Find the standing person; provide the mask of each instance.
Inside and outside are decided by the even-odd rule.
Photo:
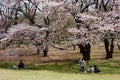
[[[84,59],[80,60],[79,64],[80,62],[80,67],[85,67],[86,63]]]
[[[86,64],[84,59],[83,59],[79,61],[80,65],[80,70],[81,72],[85,72],[85,66]]]
[[[18,63],[18,68],[24,68],[24,64],[21,59],[19,65]]]

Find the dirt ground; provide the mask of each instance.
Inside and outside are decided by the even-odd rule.
[[[25,47],[17,48],[8,48],[5,50],[0,50],[0,62],[19,62],[17,61],[22,60],[27,63],[36,63],[34,64],[40,63],[38,64],[43,63],[53,63],[63,61],[74,61],[80,59],[78,58],[82,59],[82,54],[79,53],[79,50],[77,46],[76,45],[76,50],[74,51],[72,47],[66,50],[58,50],[51,47],[50,46],[49,52],[47,57],[43,57],[43,53],[40,53],[40,55],[36,55],[36,51]],[[93,45],[91,51],[91,59],[104,59],[105,57],[105,53],[104,46],[102,45],[98,45],[100,46]],[[114,56],[114,59],[120,60],[120,51],[116,46],[114,52],[113,58]]]

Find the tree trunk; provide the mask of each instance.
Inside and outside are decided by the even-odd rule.
[[[114,39],[112,39],[110,43],[108,40],[109,39],[105,39],[104,41],[106,53],[106,59],[112,58],[113,57],[114,45]]]
[[[120,50],[120,45],[119,44],[117,45],[119,50]]]
[[[84,49],[84,46],[80,44],[79,46],[78,44],[79,48],[79,53],[82,53]]]
[[[111,42],[110,49],[110,53],[109,58],[112,58],[113,57],[114,45],[114,39],[112,39]]]
[[[87,54],[86,59],[86,60],[90,60],[90,53],[91,45],[88,43],[86,46],[86,56]]]
[[[73,45],[73,49],[75,52],[76,47],[77,46]]]
[[[46,57],[48,53],[48,48],[46,47],[43,51],[44,55],[42,56]]]
[[[46,45],[44,50],[43,51],[44,55],[42,56],[46,57],[48,53],[48,45]],[[43,39],[45,39],[45,43],[49,42],[48,38],[49,36],[49,31],[46,31],[46,37]]]
[[[41,54],[40,53],[40,49],[38,47],[37,49],[37,55]]]
[[[82,53],[83,58],[85,61],[89,61],[90,59],[90,53],[91,45],[89,43],[84,46],[82,45],[79,45],[80,53]]]
[[[109,43],[108,39],[104,39],[104,43],[106,52],[106,59],[110,58],[109,57]]]

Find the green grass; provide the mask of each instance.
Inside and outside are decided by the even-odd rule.
[[[67,73],[63,73],[57,72],[46,70],[14,70],[4,69],[0,69],[1,74],[0,76],[0,80],[119,80],[120,78],[119,74],[83,74]]]
[[[102,72],[97,74],[83,73],[79,72],[79,65],[74,62],[60,62],[55,64],[43,65],[42,66],[36,65],[36,66],[32,64],[24,64],[26,65],[26,69],[11,69],[12,65],[17,65],[17,63],[0,63],[0,80],[119,80],[120,78],[120,64],[118,60],[97,60],[93,59],[88,63],[91,64],[97,64],[101,70]]]
[[[42,65],[36,64],[38,65],[34,64],[36,65],[32,64],[27,64],[26,62],[25,67],[26,69],[23,70],[45,70],[58,72],[63,73],[78,73],[79,74],[80,73],[79,70],[80,65],[78,64],[76,63],[78,62],[60,62],[58,63],[52,64]],[[120,64],[119,60],[111,60],[113,59],[109,60],[104,60],[106,59],[101,60],[97,59],[96,61],[96,59],[92,59],[89,63],[90,65],[94,65],[94,64],[98,65],[98,66],[102,72],[102,74],[120,74]],[[0,68],[8,69],[12,69],[13,64],[14,65],[16,65],[19,63],[15,62],[17,63],[7,63],[4,62],[0,63]],[[89,67],[89,65],[85,67],[88,69]]]

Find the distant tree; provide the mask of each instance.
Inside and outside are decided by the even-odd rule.
[[[107,60],[108,58],[112,58],[113,57],[114,45],[115,41],[118,41],[120,38],[119,39],[120,33],[119,29],[120,31],[119,27],[120,28],[119,24],[120,26],[119,22],[120,24],[120,6],[119,2],[120,4],[119,0],[115,0],[113,3],[113,7],[112,11],[107,12],[103,12],[101,16],[102,16],[101,19],[102,19],[100,23],[101,27],[100,30],[101,28],[101,33],[102,33],[101,37],[103,40],[105,45],[106,55]]]
[[[18,23],[19,24],[14,24],[12,27],[8,28],[6,35],[2,40],[1,38],[1,42],[5,42],[6,46],[4,47],[8,47],[12,42],[26,43],[27,46],[28,44],[36,46],[37,50],[37,54],[39,54],[42,49],[45,57],[46,56],[47,56],[49,46],[52,46],[59,49],[63,49],[55,46],[57,45],[55,44],[59,44],[63,41],[67,40],[67,33],[64,31],[66,30],[65,28],[72,26],[74,23],[73,19],[71,15],[72,14],[67,13],[64,9],[60,8],[60,5],[63,4],[64,1],[59,3],[52,2],[48,2],[48,4],[43,5],[42,8],[40,7],[39,6],[44,3],[42,3],[40,4],[36,2],[33,1],[35,0],[27,0],[29,1],[23,0],[21,0],[9,6],[12,9],[19,12],[17,14],[21,13],[20,14],[22,15],[18,17],[24,17],[29,21],[28,23],[26,22],[23,23],[23,21]],[[52,5],[55,3],[57,5]],[[44,34],[44,37],[41,35]],[[43,30],[43,31],[41,30],[42,28]],[[37,30],[36,32],[34,31]],[[41,33],[40,35],[38,34]],[[48,6],[50,7],[47,7]]]
[[[79,45],[81,52],[83,56],[83,59],[86,60],[90,60],[90,53],[91,45],[90,44],[94,43],[99,40],[99,31],[98,33],[99,28],[100,27],[96,26],[97,22],[99,22],[99,18],[96,17],[87,13],[81,13],[77,14],[75,18],[77,18],[78,22],[79,20],[80,22],[78,27],[80,28],[69,28],[68,31],[69,32],[74,35],[69,37],[72,37],[71,40],[73,43],[74,44]]]
[[[90,54],[91,44],[96,42],[100,40],[101,38],[104,42],[105,44],[106,54],[107,52],[106,58],[110,58],[111,57],[111,53],[113,53],[114,43],[115,40],[119,39],[119,11],[119,1],[117,0],[116,1],[112,0],[65,0],[57,2],[49,0],[17,0],[13,2],[15,3],[10,3],[6,5],[4,4],[0,4],[0,14],[1,18],[0,18],[2,22],[6,22],[5,23],[0,25],[3,26],[9,23],[10,23],[5,29],[5,34],[0,35],[1,41],[1,42],[6,44],[5,48],[6,47],[10,45],[10,44],[14,42],[19,43],[26,43],[26,45],[33,45],[35,46],[37,50],[37,54],[39,54],[42,49],[43,52],[45,57],[47,55],[49,49],[49,46],[62,50],[66,49],[71,46],[78,45],[82,53],[83,57],[86,61],[90,59]],[[111,42],[110,47],[109,45],[109,41]],[[113,1],[112,2],[112,3],[109,2]]]

